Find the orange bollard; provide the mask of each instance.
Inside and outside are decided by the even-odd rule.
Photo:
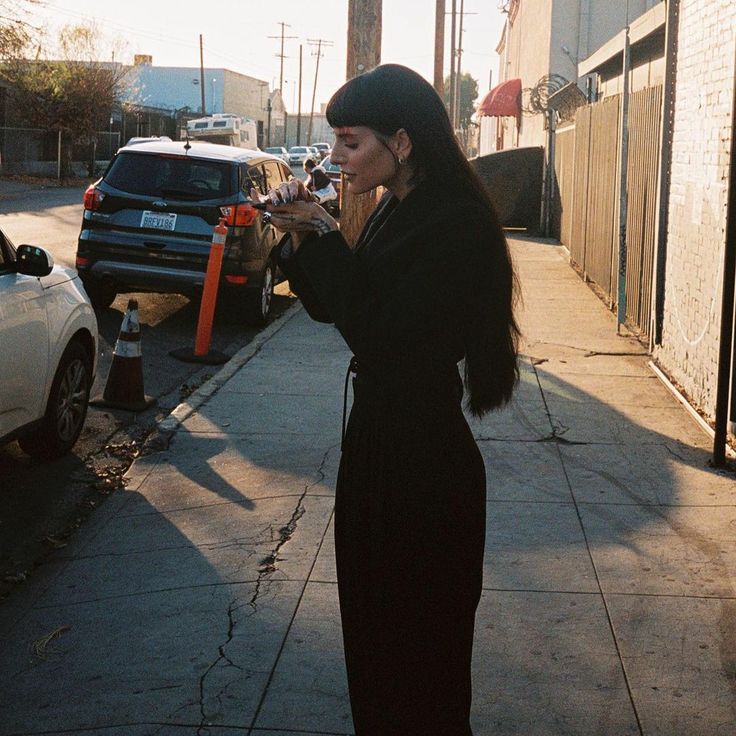
[[[214,229],[202,294],[195,341],[194,351],[187,349],[179,349],[169,352],[172,356],[186,362],[197,362],[209,364],[220,364],[229,360],[229,356],[217,351],[210,351],[210,345],[224,250],[227,234],[226,218],[220,218],[219,222]]]
[[[201,301],[194,351],[194,356],[201,357],[206,355],[209,351],[215,309],[224,250],[227,234],[227,227],[225,223],[225,218],[220,218],[219,222],[215,227],[208,262]]]

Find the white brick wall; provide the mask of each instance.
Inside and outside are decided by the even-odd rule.
[[[714,415],[721,303],[722,265],[725,243],[726,206],[731,127],[731,110],[734,80],[736,4],[733,0],[681,0],[678,58],[672,152],[672,171],[669,214],[663,333],[663,342],[654,355],[672,377],[681,384],[696,405],[710,415]]]

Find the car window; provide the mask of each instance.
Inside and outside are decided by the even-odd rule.
[[[268,161],[264,163],[264,168],[266,176],[266,183],[267,189],[277,188],[284,180],[281,170],[277,162],[273,161]]]
[[[262,168],[259,166],[253,166],[244,168],[242,189],[248,196],[251,188],[253,188],[265,195],[268,190],[265,185],[266,181]]]
[[[294,178],[292,172],[289,168],[282,164],[280,164],[281,175],[282,175],[284,181],[288,181]]]
[[[230,165],[226,162],[189,158],[143,155],[120,153],[113,162],[105,177],[105,181],[115,188],[135,194],[158,196],[170,196],[174,195],[195,198],[211,198],[228,196],[232,190],[230,171]]]

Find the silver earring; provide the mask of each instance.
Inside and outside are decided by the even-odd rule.
[[[404,165],[405,161],[406,160],[402,157],[400,155],[397,159],[399,165]]]

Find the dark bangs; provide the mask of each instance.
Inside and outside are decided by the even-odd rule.
[[[401,80],[385,74],[387,68],[394,65],[384,65],[349,80],[333,94],[326,108],[327,121],[332,128],[358,126],[365,126],[385,135],[391,135],[401,128],[407,126],[407,121],[403,119],[401,100]]]

